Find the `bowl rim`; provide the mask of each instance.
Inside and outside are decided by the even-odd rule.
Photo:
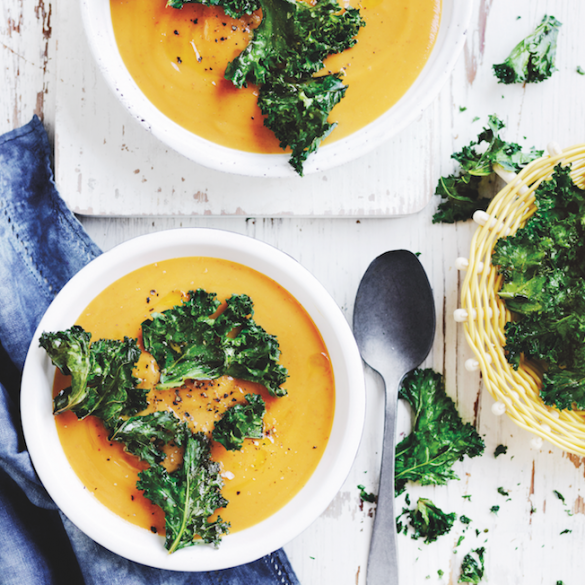
[[[67,517],[88,536],[106,548],[130,560],[156,568],[194,572],[225,569],[253,561],[280,548],[306,529],[329,505],[348,476],[360,444],[365,418],[365,385],[363,363],[349,325],[337,304],[316,278],[292,257],[270,245],[245,235],[214,228],[178,228],[139,236],[125,242],[98,256],[72,278],[56,296],[43,317],[34,335],[24,366],[21,396],[21,407],[24,436],[34,466],[48,493]],[[189,547],[169,555],[163,546],[161,537],[132,524],[109,510],[87,491],[69,464],[60,445],[52,412],[51,388],[55,369],[37,341],[43,331],[70,327],[92,298],[123,275],[141,266],[169,258],[183,256],[205,256],[220,257],[247,265],[263,273],[288,290],[304,307],[321,333],[329,351],[335,376],[336,400],[334,419],[330,439],[320,462],[305,486],[282,508],[265,520],[249,528],[226,536],[217,550],[210,546]],[[93,291],[91,297],[82,297],[88,291]]]
[[[210,169],[246,176],[280,178],[299,177],[288,162],[289,154],[262,154],[245,152],[219,145],[189,132],[160,112],[142,93],[128,72],[117,50],[111,19],[109,0],[81,0],[82,21],[93,57],[107,84],[129,112],[139,123],[163,143],[187,158]],[[341,166],[367,154],[403,130],[421,115],[435,98],[451,74],[464,46],[473,6],[469,0],[441,0],[441,13],[438,35],[430,55],[416,80],[398,102],[373,122],[348,136],[321,147],[307,159],[303,171],[305,176]]]

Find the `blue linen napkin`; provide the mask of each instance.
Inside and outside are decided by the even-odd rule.
[[[5,585],[76,585],[157,585],[300,585],[285,553],[282,549],[251,563],[223,571],[188,573],[159,570],[129,561],[107,550],[93,541],[78,529],[59,511],[38,479],[25,446],[21,428],[19,407],[20,373],[34,333],[46,309],[56,294],[75,273],[101,252],[60,197],[54,184],[50,164],[50,146],[42,123],[35,115],[30,123],[0,137],[0,556],[0,581]]]

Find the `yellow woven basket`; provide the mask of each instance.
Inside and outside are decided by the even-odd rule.
[[[480,367],[485,386],[496,401],[492,407],[494,414],[507,414],[520,426],[537,435],[532,442],[536,447],[541,446],[544,439],[570,453],[585,455],[585,411],[558,410],[545,405],[539,395],[542,374],[537,365],[524,359],[516,372],[508,362],[503,349],[505,342],[504,326],[512,316],[498,295],[502,279],[490,262],[495,243],[500,236],[514,234],[535,212],[534,191],[542,181],[550,177],[556,164],[571,165],[571,177],[580,188],[585,188],[585,143],[561,151],[552,144],[549,148],[550,155],[533,161],[517,175],[500,173],[509,182],[494,198],[486,212],[479,212],[473,217],[480,225],[472,238],[469,260],[458,259],[458,267],[467,269],[461,291],[460,308],[455,313],[455,319],[464,323],[465,336],[477,359],[468,365],[469,369]]]

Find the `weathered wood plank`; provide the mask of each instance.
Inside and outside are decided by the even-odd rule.
[[[54,106],[55,102],[54,81],[54,65],[56,42],[53,32],[54,15],[52,2],[40,0],[33,4],[19,0],[8,0],[1,3],[0,40],[0,63],[2,70],[2,82],[0,86],[0,134],[29,122],[34,113],[46,123],[48,131],[52,136],[54,128]]]

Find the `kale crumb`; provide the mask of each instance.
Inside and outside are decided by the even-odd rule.
[[[362,502],[374,503],[376,500],[376,496],[372,493],[370,493],[365,491],[365,486],[359,484],[357,487],[360,491],[359,495]]]
[[[496,458],[500,455],[505,454],[507,453],[508,447],[504,445],[501,444],[497,446],[494,452],[494,457]]]

